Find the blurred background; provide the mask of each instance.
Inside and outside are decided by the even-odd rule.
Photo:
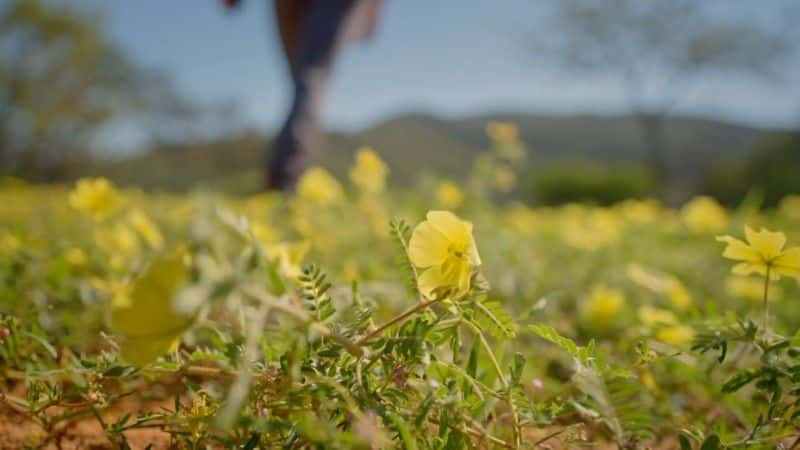
[[[386,0],[374,39],[341,53],[325,101],[322,119],[327,133],[315,162],[342,176],[359,145],[373,146],[392,168],[391,184],[411,186],[421,173],[434,173],[458,180],[465,177],[476,157],[487,148],[486,123],[496,120],[516,123],[528,154],[513,197],[539,205],[584,200],[604,204],[630,197],[659,196],[672,204],[702,192],[734,205],[749,193],[758,192],[768,204],[800,189],[800,4],[794,0],[651,0],[506,0],[499,2],[480,0]],[[64,183],[86,176],[104,176],[119,184],[166,192],[204,188],[233,193],[255,193],[262,185],[266,145],[280,126],[291,99],[291,85],[279,45],[271,1],[247,0],[234,12],[214,0],[5,0],[0,3],[0,176],[33,182]]]

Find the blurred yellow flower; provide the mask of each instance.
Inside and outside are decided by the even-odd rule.
[[[303,200],[322,205],[331,205],[337,203],[343,199],[343,191],[341,186],[337,180],[326,170],[320,167],[312,167],[305,171],[301,176],[297,184],[297,193],[299,198]]]
[[[255,238],[263,245],[267,246],[274,242],[278,240],[279,236],[278,231],[271,227],[261,222],[251,222],[251,230]]]
[[[628,266],[627,273],[628,278],[637,284],[656,293],[664,295],[673,307],[684,310],[692,304],[692,297],[688,290],[680,280],[671,275],[655,273],[637,264],[632,264]]]
[[[513,163],[517,163],[521,161],[525,158],[526,154],[524,146],[520,139],[518,129],[516,124],[509,122],[489,122],[486,128],[486,132],[492,141],[492,145],[491,149],[494,155],[507,162]]]
[[[685,325],[672,325],[663,328],[656,332],[655,337],[657,340],[676,347],[687,347],[691,342],[694,337],[695,333],[694,329],[692,327]]]
[[[639,224],[651,224],[657,221],[662,211],[660,204],[655,200],[648,199],[646,200],[639,200],[631,199],[618,204],[617,208],[623,217],[629,222]]]
[[[586,317],[593,327],[604,328],[610,326],[625,305],[625,297],[623,292],[616,289],[610,288],[604,284],[596,284],[592,289],[583,311]]]
[[[645,325],[650,326],[676,323],[676,317],[671,311],[664,309],[653,307],[645,304],[638,309],[638,314],[639,320]]]
[[[666,294],[669,301],[675,308],[682,309],[688,308],[692,303],[692,299],[691,295],[685,286],[678,280],[674,278],[674,282],[669,285]]]
[[[112,268],[116,270],[122,270],[130,267],[130,263],[140,254],[141,246],[139,239],[137,235],[130,226],[122,223],[118,223],[110,227],[102,227],[95,230],[94,235],[95,243],[105,252],[109,259],[109,263]]]
[[[21,246],[20,240],[15,236],[9,232],[4,232],[0,237],[0,256],[5,258],[9,258],[13,256],[20,250]]]
[[[184,263],[185,251],[177,251],[152,263],[144,273],[130,284],[116,290],[112,303],[111,319],[112,331],[121,337],[121,358],[135,365],[142,366],[154,360],[159,356],[174,350],[179,343],[181,336],[193,320],[180,314],[173,308],[172,299],[187,279],[187,270]]]
[[[85,251],[79,248],[72,247],[65,250],[63,256],[65,260],[72,266],[76,268],[83,268],[87,266],[89,262],[89,258]]]
[[[698,234],[713,233],[723,231],[727,228],[729,220],[728,214],[724,207],[711,197],[700,196],[693,199],[684,206],[681,211],[681,218],[686,227],[692,232]]]
[[[457,184],[448,180],[443,180],[438,183],[436,191],[436,197],[437,203],[441,208],[449,210],[454,210],[459,208],[463,202],[463,193]]]
[[[72,207],[90,215],[97,220],[106,217],[118,208],[124,203],[124,198],[113,185],[111,182],[104,178],[85,178],[78,181],[75,188],[71,191],[68,199],[69,203]]]
[[[486,132],[492,141],[503,144],[511,143],[515,143],[519,141],[519,133],[517,125],[512,122],[490,121],[486,127]]]
[[[413,265],[423,270],[418,279],[419,290],[424,296],[433,299],[440,293],[451,294],[458,298],[469,292],[471,278],[476,272],[481,262],[472,234],[473,226],[471,222],[464,221],[448,211],[428,211],[425,221],[417,225],[412,234],[409,244],[409,257]]]
[[[98,228],[95,232],[95,240],[99,247],[100,247],[108,253],[112,255],[117,254],[128,256],[137,255],[140,249],[140,242],[136,234],[131,227],[122,223],[118,223],[113,226]]]
[[[354,165],[350,170],[349,175],[350,179],[361,191],[371,194],[376,194],[382,192],[385,188],[387,175],[389,170],[386,164],[374,150],[367,147],[363,147],[357,151]]]
[[[158,227],[144,212],[137,208],[134,208],[129,211],[127,218],[130,225],[147,244],[149,246],[154,250],[158,250],[162,248],[164,243],[163,237]]]
[[[301,265],[304,258],[310,249],[309,242],[301,241],[303,242],[283,242],[266,246],[266,253],[268,258],[273,261],[277,261],[279,271],[285,278],[294,279],[302,274],[302,269]]]
[[[576,205],[565,206],[561,219],[563,222],[560,228],[561,238],[567,245],[584,250],[594,251],[619,241],[621,233],[621,223],[616,215],[606,210],[597,208],[588,210]]]
[[[514,229],[516,231],[523,234],[533,234],[540,225],[542,221],[538,214],[522,203],[514,202],[507,210],[505,216],[506,220]]]
[[[515,188],[517,180],[516,173],[508,167],[504,165],[499,165],[494,169],[492,183],[494,188],[501,193],[508,193]]]
[[[748,275],[756,273],[775,279],[779,279],[781,275],[800,278],[800,247],[795,247],[783,250],[787,240],[785,234],[780,232],[772,232],[762,228],[757,232],[745,225],[745,232],[747,243],[729,236],[720,236],[716,239],[727,244],[723,253],[723,257],[741,262],[733,267],[732,272],[737,275]]]
[[[727,294],[733,297],[759,302],[763,301],[764,295],[764,283],[761,279],[748,277],[729,276],[725,283],[725,290]],[[779,285],[770,288],[768,301],[773,301],[778,300],[782,295],[782,291]]]

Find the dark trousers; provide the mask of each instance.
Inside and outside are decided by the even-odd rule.
[[[287,119],[272,144],[268,159],[267,186],[272,189],[291,189],[305,166],[312,152],[317,148],[320,137],[319,119],[321,102],[330,74],[334,57],[343,41],[349,16],[358,0],[291,0],[299,3],[283,2],[284,9],[296,7],[302,2],[303,11],[289,11],[288,23],[280,23],[286,16],[286,11],[281,9],[281,2],[276,2],[282,38],[293,82],[293,99]]]

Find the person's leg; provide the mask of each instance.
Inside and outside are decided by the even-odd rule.
[[[329,77],[333,60],[348,20],[349,15],[358,0],[309,0],[308,9],[298,34],[295,55],[288,55],[294,78],[294,97],[288,117],[272,146],[272,152],[268,164],[268,189],[291,189],[303,169],[311,151],[315,148],[319,139],[319,108],[324,89]]]

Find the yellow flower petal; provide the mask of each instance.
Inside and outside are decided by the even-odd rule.
[[[661,341],[668,344],[679,347],[685,347],[689,345],[694,337],[695,334],[694,329],[686,325],[674,325],[662,329],[657,332],[655,336],[657,340]]]
[[[787,250],[784,253],[773,260],[773,270],[774,270],[783,275],[794,277],[800,277],[800,248],[795,247]]]
[[[452,243],[458,245],[462,245],[467,243],[471,237],[472,233],[472,223],[460,219],[452,213],[448,211],[429,211],[426,216],[428,222]]]
[[[745,226],[745,231],[746,237],[752,248],[758,252],[764,260],[769,261],[778,256],[781,252],[786,242],[786,237],[784,233],[778,232],[771,232],[763,228],[758,232],[752,230],[749,226]]]
[[[435,290],[440,287],[447,284],[447,280],[441,271],[440,266],[434,266],[424,270],[419,276],[418,281],[418,287],[420,291],[425,297],[432,298]]]
[[[717,240],[728,244],[723,253],[723,257],[735,260],[757,262],[761,260],[760,255],[753,249],[744,242],[730,236],[718,236]]]
[[[428,221],[419,224],[414,230],[409,243],[409,257],[412,263],[418,267],[428,267],[441,264],[447,257],[449,243],[447,238]]]
[[[757,273],[762,275],[766,275],[766,267],[764,266],[747,262],[743,262],[734,266],[732,269],[732,273],[739,275],[745,276],[749,275],[753,273]]]
[[[172,298],[187,278],[187,272],[183,263],[184,251],[177,251],[170,255],[153,263],[142,276],[125,289],[119,291],[112,304],[111,323],[113,331],[122,337],[121,354],[124,359],[136,365],[144,365],[157,357],[174,349],[181,336],[190,325],[192,320],[175,311],[172,305]]]

